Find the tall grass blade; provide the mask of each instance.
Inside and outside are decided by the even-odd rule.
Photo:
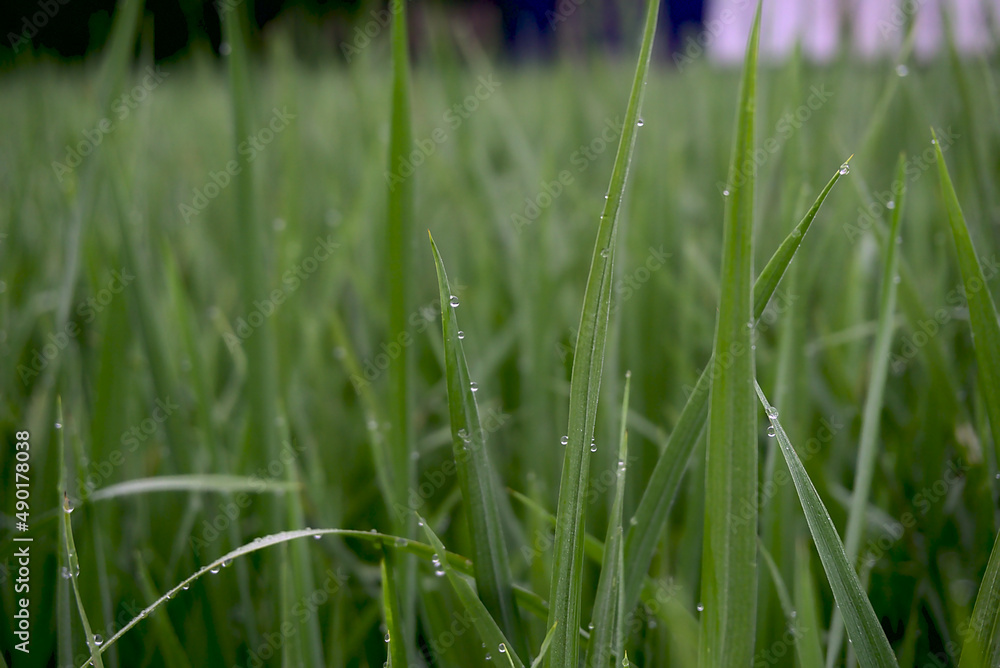
[[[625,587],[626,609],[631,608],[638,600],[643,578],[648,569],[691,454],[706,422],[708,413],[708,391],[711,374],[717,368],[714,355],[706,366],[686,402],[651,475],[629,527],[625,544]],[[754,285],[754,321],[759,320],[806,234],[830,192],[842,175],[839,168],[827,183],[803,218],[786,237],[766,265]]]
[[[485,646],[485,658],[489,661],[494,656],[499,663],[508,662],[516,668],[523,668],[523,664],[514,649],[465,577],[456,571],[449,561],[441,556],[446,554],[444,546],[425,520],[418,518],[418,524],[422,526],[429,543],[435,548],[436,552],[432,559],[432,566],[437,570],[442,570],[462,604],[470,614],[474,626]],[[507,658],[502,658],[505,653]]]
[[[453,293],[438,249],[432,237],[430,239],[439,285],[452,442],[459,485],[465,502],[471,540],[473,546],[477,588],[480,598],[513,643],[516,651],[526,655],[527,643],[512,593],[512,575],[499,507],[506,499],[499,489],[486,445],[486,433],[481,424],[479,411],[459,331]]]
[[[757,394],[768,415],[797,492],[804,514],[836,601],[843,615],[848,634],[862,668],[898,668],[896,659],[854,568],[848,560],[842,543],[827,510],[778,419],[776,410],[770,404],[757,384]]]
[[[589,656],[586,665],[596,668],[606,666],[620,655],[622,645],[623,595],[623,545],[622,514],[627,456],[627,439],[626,420],[628,408],[630,381],[630,373],[626,373],[622,407],[617,470],[613,488],[614,500],[612,504],[605,543],[602,564],[592,616]]]
[[[900,184],[891,217],[889,241],[885,246],[877,328],[872,356],[871,372],[865,404],[853,487],[844,542],[847,558],[853,565],[857,560],[867,518],[866,514],[874,472],[886,380],[888,375],[892,341],[895,327],[900,238],[899,228],[906,197],[906,156],[900,155],[897,165],[895,183]],[[838,661],[843,638],[843,622],[839,611],[835,608],[832,617],[826,665],[830,668]]]
[[[1000,457],[1000,327],[997,310],[975,251],[965,218],[948,172],[937,137],[932,128],[941,190],[958,257],[964,291],[968,304],[969,318],[976,358],[979,389],[985,406],[996,451]],[[978,593],[963,648],[960,666],[966,668],[997,665],[1000,660],[1000,635],[997,628],[1000,623],[1000,534],[998,534]]]
[[[299,490],[302,484],[285,481],[265,479],[255,476],[243,476],[223,474],[192,474],[190,475],[162,476],[136,479],[114,484],[97,490],[87,497],[87,501],[93,502],[144,494],[163,492],[186,491],[198,493],[234,493],[238,492],[253,493],[282,493]]]
[[[581,616],[582,565],[589,459],[595,426],[610,307],[618,218],[636,138],[637,126],[655,32],[659,7],[659,0],[648,0],[643,38],[610,183],[593,253],[576,343],[571,376],[567,443],[560,484],[550,594],[549,628],[558,623],[547,665],[553,668],[579,668],[579,628]]]
[[[755,637],[756,590],[757,472],[756,413],[753,397],[754,355],[752,348],[753,308],[753,234],[755,173],[740,173],[752,164],[756,95],[756,71],[761,9],[759,2],[747,49],[739,97],[739,104],[724,220],[719,309],[714,348],[716,355],[729,355],[732,361],[713,379],[710,387],[706,463],[706,506],[702,561],[701,599],[704,605],[699,648],[699,666],[743,666],[751,664]],[[737,509],[745,504],[755,512],[742,523],[736,525]]]
[[[535,659],[531,664],[530,668],[539,668],[547,655],[555,632],[556,625],[553,625],[548,631],[540,647],[538,656]]]
[[[386,644],[388,651],[387,662],[388,668],[409,666],[404,631],[401,623],[398,597],[393,570],[387,566],[386,560],[384,558],[380,563],[380,570],[382,581],[382,600],[386,629]]]

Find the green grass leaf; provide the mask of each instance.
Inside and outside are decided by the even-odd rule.
[[[986,408],[995,449],[1000,456],[1000,327],[997,310],[975,251],[965,218],[948,172],[936,134],[932,130],[941,190],[957,253],[966,298],[968,302],[969,320],[977,364],[978,388]],[[997,632],[1000,621],[1000,535],[998,533],[979,590],[963,648],[960,666],[964,668],[977,668],[981,665],[996,665],[1000,658],[1000,637]]]
[[[539,653],[529,668],[539,668],[547,655],[553,638],[556,625],[553,625],[548,631],[540,647]]]
[[[796,631],[796,648],[802,668],[823,668],[823,656],[820,635],[821,629],[817,595],[810,567],[810,552],[808,544],[803,538],[796,542],[794,598],[796,613],[795,625]]]
[[[496,657],[496,661],[503,663],[505,653],[510,664],[518,668],[523,668],[523,664],[514,649],[465,577],[454,569],[448,560],[440,557],[446,553],[444,546],[426,521],[418,517],[418,524],[422,526],[430,544],[435,548],[436,552],[432,559],[432,565],[435,569],[444,573],[462,604],[470,614],[475,628],[485,646],[486,657]]]
[[[886,380],[888,375],[892,341],[895,330],[900,239],[899,228],[906,197],[906,155],[900,155],[894,183],[900,184],[891,217],[889,243],[885,244],[878,317],[867,395],[865,401],[852,493],[844,541],[847,558],[853,564],[857,561],[867,519],[867,511],[876,461],[881,415],[883,409]],[[843,623],[839,610],[833,609],[827,659],[828,668],[837,663],[843,639]]]
[[[712,380],[710,389],[706,460],[706,506],[702,561],[701,599],[705,607],[701,619],[699,666],[746,666],[752,662],[757,596],[756,554],[757,462],[756,411],[753,399],[754,366],[753,337],[753,233],[755,177],[753,163],[757,67],[761,6],[759,2],[745,57],[725,211],[719,305],[714,350],[717,356],[731,359]],[[734,522],[740,507],[752,508],[754,512],[741,523]]]
[[[643,577],[647,572],[674,499],[696,443],[703,430],[708,414],[708,392],[711,374],[716,367],[716,359],[713,354],[687,400],[655,466],[632,519],[626,538],[625,546],[626,608],[634,606],[638,599]],[[842,175],[839,168],[824,187],[807,213],[786,237],[766,265],[754,285],[754,321],[759,320],[806,234],[830,192]]]
[[[406,647],[404,628],[401,623],[398,597],[393,570],[388,567],[384,558],[380,563],[380,570],[382,582],[382,602],[386,628],[386,640],[388,651],[387,664],[388,668],[409,666]]]
[[[499,505],[507,499],[499,490],[496,474],[490,462],[486,441],[486,432],[483,428],[463,346],[460,339],[453,294],[442,259],[434,240],[430,237],[439,286],[445,354],[445,363],[452,443],[459,485],[465,502],[475,566],[477,590],[482,601],[514,644],[514,650],[526,655],[527,643],[513,596],[509,555],[504,535]]]
[[[622,515],[627,457],[627,432],[626,428],[631,374],[627,372],[623,396],[617,470],[613,486],[613,498],[602,560],[602,564],[592,616],[588,666],[606,666],[622,653],[622,628],[624,615],[623,568],[623,546]]]
[[[769,418],[788,468],[833,594],[844,618],[848,634],[862,668],[898,668],[896,659],[854,568],[848,560],[842,543],[827,510],[778,419],[776,409],[769,404],[760,387],[756,385],[757,394]]]
[[[643,37],[620,140],[593,253],[576,342],[570,386],[568,437],[561,476],[554,547],[554,559],[550,588],[550,605],[549,628],[558,623],[547,665],[553,668],[577,668],[579,660],[579,626],[582,613],[583,551],[589,460],[594,434],[609,319],[618,219],[636,138],[639,116],[657,22],[659,1],[649,0],[647,7]]]

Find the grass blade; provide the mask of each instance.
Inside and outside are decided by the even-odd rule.
[[[178,491],[226,493],[244,492],[249,493],[281,493],[299,490],[301,484],[274,480],[265,480],[258,477],[221,474],[192,474],[190,475],[163,476],[135,479],[107,486],[96,491],[89,495],[86,500],[92,502],[149,493]]]
[[[885,253],[876,334],[872,356],[871,374],[865,403],[855,476],[844,542],[847,557],[850,563],[856,563],[866,521],[866,513],[874,472],[882,408],[895,325],[899,255],[899,227],[906,196],[906,156],[901,154],[898,161],[895,183],[901,184],[892,213],[889,236],[889,243],[885,244]],[[826,665],[830,668],[838,661],[843,637],[843,624],[839,611],[835,609],[832,614],[831,626]]]
[[[438,248],[430,237],[439,284],[452,441],[458,479],[467,508],[470,535],[475,552],[473,556],[478,593],[486,607],[513,642],[516,652],[527,655],[527,644],[513,597],[510,562],[502,525],[499,504],[506,499],[499,491],[486,446],[486,433],[481,424],[479,410],[459,332],[453,294]]]
[[[769,404],[760,387],[756,385],[757,394],[767,413],[788,468],[835,599],[843,615],[848,634],[860,663],[864,668],[883,667],[899,668],[895,657],[868,598],[852,565],[848,560],[842,543],[827,510],[806,471],[777,418],[777,410]]]
[[[386,628],[386,640],[388,651],[387,664],[389,668],[409,666],[406,649],[405,636],[401,623],[398,597],[392,568],[388,568],[384,558],[380,563],[380,569],[382,581],[382,599]]]
[[[539,668],[547,654],[553,638],[556,625],[553,625],[548,631],[540,647],[539,654],[531,664],[530,668]]]
[[[588,665],[596,668],[606,666],[621,654],[623,610],[623,546],[622,513],[627,455],[627,438],[626,421],[629,399],[630,371],[626,375],[623,399],[619,443],[618,462],[614,484],[614,495],[603,552],[602,565],[592,617]]]
[[[1000,327],[997,310],[972,243],[967,224],[947,169],[937,137],[932,130],[942,194],[956,248],[965,294],[968,304],[969,318],[978,369],[979,389],[985,404],[995,447],[1000,454]],[[1000,618],[1000,534],[997,535],[977,597],[962,653],[960,666],[976,668],[981,665],[996,665],[1000,657],[1000,638],[996,635]]]
[[[471,613],[473,624],[485,646],[487,660],[497,652],[497,661],[503,662],[502,655],[506,654],[509,662],[516,668],[523,668],[523,664],[497,624],[466,579],[454,569],[448,560],[439,557],[446,553],[444,546],[425,520],[418,518],[418,524],[422,526],[430,544],[435,548],[436,553],[432,560],[433,566],[439,570],[443,570],[463,606]]]
[[[702,562],[701,599],[705,607],[699,645],[699,666],[734,666],[751,664],[755,637],[756,589],[756,522],[757,467],[756,412],[753,400],[754,356],[752,348],[753,306],[753,219],[755,176],[752,169],[740,178],[740,170],[753,161],[756,93],[756,70],[761,10],[759,2],[747,49],[740,90],[735,142],[730,170],[723,234],[721,289],[714,350],[718,354],[730,355],[733,362],[713,379],[710,387],[706,463],[706,498],[713,500],[706,507]],[[734,524],[737,510],[745,502],[754,512],[744,523]]]
[[[618,217],[634,147],[642,99],[656,27],[659,5],[658,0],[648,0],[642,43],[604,209],[601,218],[591,264],[577,338],[571,376],[567,443],[560,484],[550,595],[549,628],[558,623],[547,665],[553,668],[577,668],[579,661],[579,627],[581,616],[581,599],[584,525],[590,450],[594,432],[609,317]]]
[[[708,391],[711,373],[717,367],[714,355],[707,364],[682,410],[677,422],[656,464],[630,524],[625,543],[625,586],[626,608],[630,608],[637,603],[644,575],[647,571],[692,452],[706,422],[708,413]],[[759,320],[811,225],[830,192],[842,175],[839,168],[824,187],[807,213],[785,239],[770,259],[754,285],[754,321]]]

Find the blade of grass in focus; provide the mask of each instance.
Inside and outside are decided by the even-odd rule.
[[[529,668],[539,668],[547,655],[554,633],[556,627],[552,626],[548,631],[540,647],[539,653]]]
[[[441,558],[447,551],[428,523],[418,517],[418,523],[423,529],[428,541],[437,551],[430,561],[438,575],[443,572],[462,604],[470,615],[473,625],[484,644],[485,657],[488,662],[495,655],[500,665],[508,661],[516,668],[523,668],[523,664],[510,643],[464,576],[457,572],[446,558]],[[507,654],[507,660],[502,657]]]
[[[595,243],[578,331],[571,375],[567,442],[560,483],[554,544],[554,558],[551,578],[549,628],[557,624],[550,653],[545,665],[551,668],[577,668],[579,661],[579,626],[582,613],[583,553],[589,460],[594,434],[610,308],[614,261],[619,214],[635,143],[643,94],[654,38],[659,7],[659,0],[648,0],[642,42],[606,200]]]
[[[637,602],[643,576],[647,571],[692,452],[707,420],[709,377],[716,365],[714,355],[709,361],[688,398],[657,462],[630,524],[625,543],[625,585],[626,609],[630,609]],[[754,283],[754,320],[758,321],[825,200],[843,173],[838,169],[824,187],[807,213],[783,241]]]
[[[975,251],[966,220],[947,169],[937,137],[932,129],[940,186],[956,250],[969,312],[969,321],[977,363],[978,390],[983,398],[996,451],[1000,457],[1000,327],[997,310]],[[962,652],[960,666],[964,668],[977,668],[988,665],[993,666],[1000,660],[1000,639],[997,632],[1000,621],[1000,533],[996,539],[979,589]]]
[[[701,599],[704,605],[699,646],[699,667],[744,666],[752,663],[756,620],[757,482],[756,408],[753,401],[754,363],[753,339],[754,313],[753,233],[755,176],[753,162],[757,67],[761,6],[759,2],[746,52],[740,89],[735,138],[728,181],[729,192],[725,205],[719,308],[714,348],[715,354],[732,360],[711,379],[707,433],[705,494],[707,498],[703,539]],[[753,510],[737,525],[738,508]]]
[[[601,569],[590,627],[592,631],[586,665],[596,667],[606,666],[622,654],[622,627],[624,614],[623,585],[623,545],[622,514],[627,456],[627,432],[626,425],[631,373],[627,372],[624,386],[617,467],[612,492],[613,500],[604,547]]]
[[[499,490],[496,474],[492,466],[476,399],[476,385],[471,380],[457,321],[456,302],[438,248],[429,233],[438,280],[441,308],[452,447],[472,543],[478,595],[513,644],[515,651],[526,656],[528,646],[513,597],[510,563],[499,507],[507,498]]]
[[[902,154],[898,158],[895,182],[901,184],[897,192],[890,225],[889,243],[885,244],[877,328],[872,356],[871,371],[864,408],[854,481],[844,541],[846,554],[850,563],[856,563],[867,519],[866,515],[877,456],[881,416],[895,325],[900,239],[899,228],[906,197],[906,155]],[[826,666],[830,668],[838,662],[843,638],[843,623],[839,610],[832,611]]]
[[[842,613],[850,640],[863,668],[898,668],[895,657],[856,572],[848,560],[842,543],[826,508],[777,418],[777,409],[770,405],[759,386],[755,384],[757,394],[767,414],[787,464],[811,533],[836,601]]]
[[[382,582],[382,600],[383,610],[386,627],[387,664],[388,668],[409,666],[400,617],[399,605],[393,570],[387,566],[386,560],[384,557],[380,563],[380,570]]]

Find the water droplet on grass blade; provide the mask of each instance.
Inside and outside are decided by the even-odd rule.
[[[462,341],[465,337],[464,331],[459,330],[457,334],[457,338]]]
[[[564,435],[560,440],[560,442],[562,446],[566,446],[568,444],[569,440],[569,439],[568,435]]]
[[[211,568],[210,569],[210,573],[214,574],[218,574],[220,572],[220,568],[219,566],[215,566]]]
[[[391,642],[390,641],[390,634],[391,633],[387,632],[384,637],[384,641],[387,643]]]
[[[449,302],[452,307],[458,307],[460,303],[458,297],[454,295],[451,295],[450,298],[450,302]]]
[[[103,644],[104,640],[102,636],[96,633],[93,637],[94,642],[95,646],[100,646]]]
[[[644,120],[641,118],[640,117],[637,121],[637,126],[640,127],[644,126]]]
[[[848,163],[844,163],[840,166],[839,173],[841,175],[848,175],[850,172],[850,167]]]
[[[766,410],[767,417],[770,419],[776,419],[779,414],[778,410],[773,406],[768,406]]]
[[[772,425],[770,425],[767,430],[767,436],[770,437],[774,437],[776,433],[775,427]]]
[[[54,425],[54,426],[56,429],[60,429],[62,428],[62,424],[58,422],[57,421]]]
[[[699,602],[696,607],[697,611],[700,612],[704,611],[704,604],[700,602]]]
[[[610,255],[610,249],[608,248],[603,248],[600,253],[603,258],[608,258]]]
[[[498,651],[501,653],[506,653],[506,647],[504,643],[500,643],[498,647]]]
[[[904,77],[908,75],[909,71],[907,66],[903,64],[898,64],[895,69],[896,73],[899,77]]]
[[[473,393],[478,391],[478,386],[476,382],[470,382],[470,389]]]

